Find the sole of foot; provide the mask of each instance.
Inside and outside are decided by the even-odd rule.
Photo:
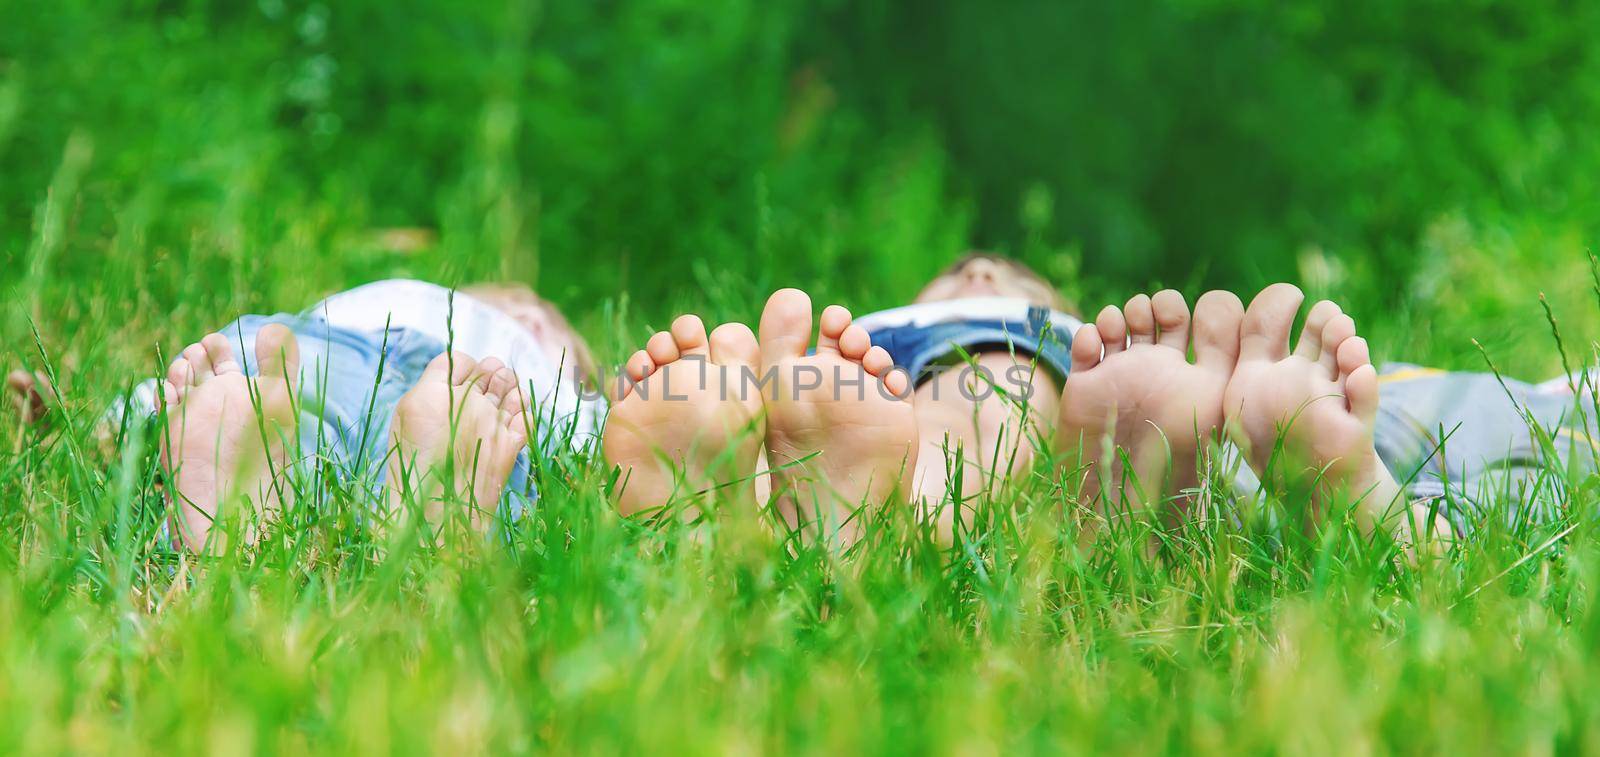
[[[475,529],[484,530],[497,512],[503,490],[528,437],[524,396],[516,375],[496,357],[478,361],[462,352],[440,354],[429,363],[419,381],[397,402],[392,424],[385,486],[391,512],[406,505],[420,505],[428,523],[440,524],[447,503],[467,506],[468,523]]]
[[[192,551],[222,548],[222,539],[212,533],[224,505],[241,498],[251,502],[257,516],[275,509],[280,498],[276,476],[284,470],[285,451],[295,438],[297,429],[294,387],[299,367],[298,346],[290,329],[274,323],[258,332],[255,345],[257,372],[248,377],[224,335],[214,333],[187,347],[171,365],[163,389],[167,406],[163,461],[170,477],[180,541]]]
[[[836,539],[841,547],[856,543],[862,534],[860,508],[898,500],[903,480],[915,469],[917,449],[917,425],[906,373],[896,370],[887,351],[871,345],[869,333],[853,323],[848,309],[835,305],[826,308],[819,319],[815,354],[808,354],[813,324],[810,296],[794,288],[774,292],[764,307],[759,329],[763,378],[773,382],[762,390],[767,419],[767,448],[777,508],[790,526],[809,538]]]
[[[1330,300],[1312,306],[1294,349],[1290,350],[1290,331],[1305,299],[1300,289],[1288,284],[1276,284],[1262,291],[1249,306],[1242,324],[1240,358],[1225,395],[1225,406],[1235,441],[1267,485],[1308,493],[1314,520],[1336,499],[1359,504],[1355,512],[1364,529],[1389,520],[1400,513],[1400,489],[1375,452],[1374,434],[1380,387],[1366,341],[1357,335],[1355,321]]]
[[[669,331],[657,332],[626,362],[626,378],[620,381],[601,444],[606,461],[619,469],[614,499],[622,515],[657,514],[682,503],[681,515],[688,521],[698,517],[707,501],[720,495],[735,503],[755,504],[755,475],[763,432],[760,396],[753,383],[760,355],[755,335],[743,323],[722,324],[708,335],[700,317],[685,314],[674,321]]]
[[[1180,293],[1168,289],[1152,296],[1136,295],[1122,308],[1108,307],[1074,336],[1071,366],[1060,404],[1057,442],[1071,486],[1080,493],[1080,504],[1116,511],[1147,507],[1196,482],[1200,455],[1212,440],[1220,441],[1219,431],[1224,420],[1223,396],[1238,357],[1240,324],[1244,309],[1238,298],[1227,292],[1210,292],[1201,297],[1192,315]]]

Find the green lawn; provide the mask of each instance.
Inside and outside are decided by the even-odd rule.
[[[586,454],[539,461],[540,506],[500,541],[449,528],[441,544],[373,527],[360,495],[337,489],[295,506],[260,545],[197,561],[163,545],[156,456],[138,434],[106,458],[90,431],[101,409],[188,341],[242,313],[298,309],[335,290],[391,275],[459,284],[501,276],[533,284],[562,306],[612,365],[678,312],[752,322],[769,291],[794,284],[863,312],[906,302],[923,280],[970,246],[994,247],[1037,266],[1087,311],[1154,287],[1254,289],[1280,278],[1346,303],[1379,357],[1537,380],[1595,361],[1600,309],[1587,255],[1600,228],[1600,56],[1592,42],[1597,4],[1532,4],[1516,13],[1428,6],[1147,2],[1119,10],[1025,2],[999,11],[964,2],[712,3],[187,3],[0,0],[0,366],[53,371],[66,403],[47,429],[24,429],[12,408],[0,409],[0,752],[961,752],[1588,752],[1600,750],[1599,478],[1551,468],[1571,488],[1570,519],[1546,529],[1486,529],[1441,558],[1414,564],[1338,522],[1309,536],[1290,526],[1305,504],[1283,496],[1158,535],[1131,529],[1084,546],[1048,466],[978,504],[981,523],[949,550],[900,512],[873,512],[869,539],[843,556],[778,540],[768,514],[721,510],[695,532],[621,520],[607,504],[605,466]]]

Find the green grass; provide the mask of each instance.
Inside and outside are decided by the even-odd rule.
[[[613,364],[679,311],[751,322],[771,289],[794,284],[863,312],[902,303],[967,245],[995,246],[1032,263],[1088,310],[1155,286],[1227,285],[1246,293],[1279,276],[1346,302],[1379,358],[1545,379],[1563,366],[1539,297],[1545,294],[1572,364],[1594,364],[1600,319],[1587,257],[1594,231],[1593,48],[1564,8],[1520,14],[1514,41],[1490,12],[1446,22],[1425,9],[1344,16],[1318,4],[1148,3],[1127,17],[1019,5],[988,32],[961,3],[938,4],[955,43],[942,69],[908,64],[900,6],[878,1],[812,13],[803,4],[642,0],[609,5],[391,4],[12,2],[0,15],[0,367],[50,368],[62,385],[63,412],[42,432],[0,409],[0,751],[13,752],[911,752],[1589,752],[1600,750],[1600,550],[1596,477],[1550,468],[1570,490],[1569,520],[1539,531],[1488,528],[1442,558],[1414,565],[1338,522],[1312,536],[1266,517],[1208,518],[1170,532],[1156,555],[1139,528],[1085,545],[1047,468],[981,503],[978,528],[945,550],[899,511],[874,512],[868,540],[843,556],[778,540],[767,515],[723,509],[697,533],[620,519],[606,502],[607,471],[585,454],[540,461],[540,506],[502,541],[450,529],[440,544],[374,528],[358,493],[335,490],[254,547],[196,561],[163,547],[156,460],[138,434],[108,460],[89,433],[101,409],[188,341],[242,313],[297,309],[332,291],[391,275],[455,284],[502,276],[532,283],[560,304]],[[381,229],[427,228],[419,249],[387,243]],[[1030,56],[1061,47],[1096,53],[1067,67]],[[1304,503],[1274,497],[1269,507],[1290,525]],[[1003,55],[1019,28],[1050,39]],[[1006,88],[966,74],[991,61]]]

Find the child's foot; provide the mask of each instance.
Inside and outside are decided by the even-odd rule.
[[[1392,506],[1400,491],[1374,449],[1374,432],[1380,387],[1365,340],[1357,336],[1355,322],[1331,301],[1318,302],[1310,311],[1293,354],[1288,347],[1291,327],[1305,296],[1290,284],[1275,284],[1258,295],[1249,307],[1242,326],[1240,359],[1226,392],[1225,405],[1235,439],[1254,468],[1265,480],[1312,493],[1312,507],[1322,509],[1332,496],[1346,497],[1345,502],[1361,501],[1362,526],[1369,526]]]
[[[1086,505],[1104,497],[1107,506],[1147,505],[1171,492],[1194,485],[1199,455],[1205,443],[1215,438],[1223,420],[1223,394],[1237,358],[1242,303],[1233,294],[1213,291],[1201,297],[1194,312],[1192,342],[1196,361],[1189,362],[1191,314],[1181,294],[1168,289],[1151,297],[1138,294],[1121,310],[1107,306],[1094,323],[1080,328],[1072,344],[1072,365],[1060,402],[1058,443],[1066,453],[1065,465],[1078,467],[1081,501]],[[1124,470],[1124,454],[1132,470]]]
[[[853,515],[861,506],[884,502],[902,488],[902,480],[916,465],[917,427],[905,372],[893,370],[892,358],[880,347],[872,347],[866,330],[852,324],[851,314],[842,306],[831,306],[822,313],[815,355],[806,355],[813,324],[810,297],[797,289],[783,289],[770,296],[760,321],[760,347],[764,377],[775,383],[763,391],[768,424],[767,445],[779,510],[792,527],[816,528],[824,538],[837,531],[844,546],[859,540],[862,525]]]
[[[254,503],[258,514],[275,506],[279,499],[274,478],[283,469],[287,444],[296,437],[297,420],[292,387],[299,368],[298,346],[290,329],[276,324],[263,327],[256,337],[257,376],[246,376],[225,337],[214,333],[187,347],[170,367],[164,391],[168,408],[163,460],[170,473],[178,510],[179,539],[192,551],[204,550],[222,504],[243,496]]]
[[[401,506],[409,495],[425,505],[424,513],[430,522],[438,523],[444,499],[458,499],[470,505],[469,523],[481,529],[497,509],[503,489],[527,438],[523,394],[516,375],[498,359],[488,358],[480,363],[462,352],[440,354],[426,368],[420,380],[397,402],[391,432],[392,453],[387,462],[386,487],[391,507]]]
[[[627,382],[620,382],[617,401],[608,418],[602,443],[606,460],[620,469],[616,495],[618,508],[624,515],[664,507],[676,500],[693,499],[725,489],[727,495],[754,504],[754,477],[762,436],[761,399],[752,382],[760,354],[754,334],[743,324],[728,322],[708,335],[700,318],[686,314],[673,322],[670,332],[658,332],[627,361]],[[685,515],[693,518],[699,510],[691,508]]]
[[[45,374],[23,370],[13,370],[6,377],[6,391],[25,426],[39,424],[47,417],[56,393]]]

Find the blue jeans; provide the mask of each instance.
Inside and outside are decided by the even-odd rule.
[[[324,460],[349,479],[371,485],[375,491],[385,478],[390,426],[397,403],[419,380],[428,362],[445,351],[446,345],[427,335],[404,329],[374,332],[338,328],[314,314],[246,315],[221,329],[248,375],[256,375],[255,342],[261,328],[270,324],[284,324],[295,334],[301,358],[299,378],[300,461]],[[529,474],[529,456],[526,448],[520,452],[501,500],[501,516],[510,521],[520,517],[537,497]]]

